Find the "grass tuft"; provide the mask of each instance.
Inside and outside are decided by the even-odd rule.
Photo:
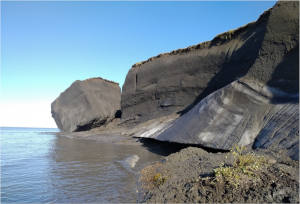
[[[161,173],[157,173],[157,175],[156,173],[152,179],[153,184],[157,187],[161,185],[166,181],[166,177],[162,176]]]
[[[227,183],[235,187],[236,188],[242,185],[242,183],[247,181],[248,180],[255,180],[257,176],[256,176],[260,169],[264,167],[268,164],[267,160],[264,157],[253,154],[255,153],[250,153],[244,154],[244,149],[243,147],[235,146],[231,151],[232,154],[234,158],[234,161],[232,166],[226,166],[223,162],[218,168],[214,169],[215,176],[218,183],[222,182]]]
[[[140,179],[142,186],[142,188],[146,190],[150,190],[158,187],[163,184],[164,184],[168,177],[164,176],[162,169],[161,171],[162,164],[158,162],[157,162],[153,164],[148,166],[141,170],[141,174]]]

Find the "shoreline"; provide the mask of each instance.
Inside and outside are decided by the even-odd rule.
[[[246,153],[252,152],[258,155],[265,157],[270,164],[267,168],[262,170],[259,174],[266,175],[267,180],[261,179],[264,177],[259,177],[259,182],[252,182],[252,181],[238,190],[231,186],[223,186],[222,189],[228,193],[220,192],[220,184],[215,185],[213,189],[210,182],[214,182],[215,175],[214,170],[222,164],[232,165],[232,157],[231,152],[222,152],[214,153],[199,147],[193,147],[189,145],[176,145],[165,142],[157,141],[147,138],[137,138],[136,135],[151,131],[149,124],[156,124],[149,122],[132,129],[121,126],[116,126],[108,128],[99,128],[84,132],[62,133],[56,133],[56,135],[77,139],[83,139],[92,140],[102,143],[110,143],[118,145],[130,145],[143,147],[149,151],[154,152],[162,156],[158,161],[145,164],[137,173],[138,176],[137,191],[138,202],[242,202],[294,202],[299,203],[299,197],[297,196],[299,192],[299,161],[291,160],[285,151],[277,152],[265,149],[252,150],[249,145],[246,149]],[[162,179],[160,184],[152,184],[154,177],[157,179]],[[153,187],[146,189],[142,186],[149,185],[149,181]],[[145,169],[147,178],[145,182]],[[166,122],[166,118],[160,120]],[[272,178],[274,182],[268,182]],[[207,196],[211,194],[217,197]],[[260,189],[255,191],[256,187]],[[204,196],[205,192],[209,194]],[[251,194],[250,198],[247,194]]]

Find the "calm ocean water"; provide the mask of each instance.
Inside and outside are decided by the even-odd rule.
[[[155,154],[138,145],[129,145],[105,144],[93,141],[76,139],[72,139],[60,136],[56,136],[57,129],[37,128],[7,128],[1,127],[1,203],[15,202],[24,203],[81,203],[94,202],[98,203],[103,202],[136,202],[137,196],[136,189],[138,170],[147,163],[158,160],[162,157]],[[137,161],[136,166],[132,165]]]

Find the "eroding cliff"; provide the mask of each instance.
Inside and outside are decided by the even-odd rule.
[[[251,23],[236,30],[227,32],[217,36],[211,41],[197,45],[163,54],[157,56],[140,63],[135,64],[129,71],[122,89],[121,105],[123,121],[138,123],[151,119],[177,112],[186,112],[206,96],[238,79],[243,77],[249,80],[255,80],[262,83],[290,93],[295,93],[299,92],[298,84],[299,80],[299,2],[277,2],[273,8],[263,13],[256,22]]]
[[[262,14],[258,20],[234,31],[227,32],[219,35],[210,42],[179,51],[160,56],[134,66],[128,74],[122,95],[122,106],[124,121],[128,117],[137,123],[144,120],[177,111],[181,111],[181,116],[171,123],[162,123],[158,126],[136,136],[171,142],[200,145],[206,147],[222,150],[229,150],[236,145],[244,146],[249,145],[255,149],[260,148],[268,148],[278,151],[282,149],[288,150],[288,156],[299,161],[299,26],[299,2],[277,2],[275,6]],[[135,76],[135,81],[130,80]]]

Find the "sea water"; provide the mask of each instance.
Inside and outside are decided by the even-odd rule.
[[[92,202],[96,203],[111,202],[115,203],[124,202],[136,202],[137,196],[137,192],[138,171],[147,163],[159,160],[161,156],[150,151],[140,145],[119,144],[95,142],[95,141],[70,138],[56,135],[59,129],[37,128],[15,128],[1,127],[0,147],[1,153],[1,203],[7,203],[11,202],[18,203],[83,203]]]

